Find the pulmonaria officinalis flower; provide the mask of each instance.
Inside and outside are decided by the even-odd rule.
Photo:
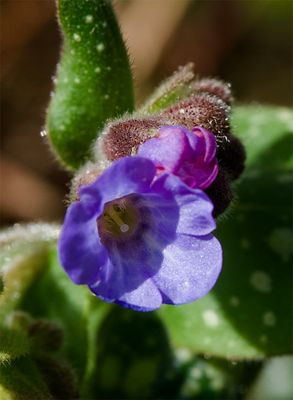
[[[205,189],[215,180],[218,172],[218,165],[216,157],[216,140],[214,135],[204,128],[196,127],[190,131],[183,127],[179,126],[165,126],[160,129],[158,137],[148,140],[139,147],[138,155],[151,159],[156,165],[158,172],[169,172],[179,177],[190,187]]]
[[[215,222],[212,216],[213,204],[202,190],[188,186],[179,177],[164,171],[158,175],[156,164],[151,160],[138,156],[119,158],[92,183],[79,189],[79,200],[69,205],[59,243],[59,258],[66,272],[75,283],[88,285],[91,291],[103,300],[141,311],[149,311],[159,308],[162,303],[171,304],[181,304],[193,301],[207,294],[215,283],[221,270],[222,254],[221,246],[212,233],[215,228]]]

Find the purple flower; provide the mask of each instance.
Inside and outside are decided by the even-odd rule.
[[[160,129],[159,137],[151,139],[140,145],[138,155],[144,157],[151,159],[156,165],[158,173],[165,172],[169,172],[179,177],[189,186],[193,188],[197,188],[206,189],[215,179],[218,172],[218,165],[216,157],[216,141],[214,135],[205,129],[200,127],[195,127],[190,133],[186,128],[179,126],[167,126]]]
[[[171,174],[165,173],[156,178],[156,166],[151,160],[135,156],[117,160],[93,183],[87,186],[82,186],[79,191],[80,200],[69,205],[59,243],[59,258],[66,272],[75,283],[88,285],[91,291],[103,300],[141,311],[149,311],[159,308],[162,303],[179,304],[191,302],[203,296],[211,290],[219,275],[222,262],[221,246],[211,233],[216,228],[212,213],[213,205],[203,191],[189,187],[177,177]]]

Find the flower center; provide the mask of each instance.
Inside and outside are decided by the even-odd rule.
[[[101,216],[97,220],[97,224],[98,230],[102,240],[109,238],[113,238],[117,240],[122,240],[129,237],[135,232],[138,225],[138,219],[139,215],[130,195],[122,198],[116,199],[105,204],[103,212]]]

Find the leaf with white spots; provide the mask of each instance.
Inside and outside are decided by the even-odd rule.
[[[215,287],[207,296],[192,304],[178,307],[164,306],[159,313],[165,322],[174,345],[199,353],[210,354],[235,359],[250,359],[289,353],[293,353],[292,266],[293,245],[292,222],[293,112],[284,108],[249,106],[236,108],[233,119],[236,135],[244,142],[247,152],[247,166],[244,176],[236,188],[237,199],[228,219],[220,221],[216,234],[222,244],[224,255],[223,271]]]

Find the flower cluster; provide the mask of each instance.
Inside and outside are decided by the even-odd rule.
[[[167,126],[160,129],[157,135],[141,144],[136,155],[123,157],[115,161],[97,178],[89,184],[80,186],[78,200],[72,203],[68,208],[59,243],[59,255],[62,266],[73,281],[78,284],[86,284],[94,294],[106,301],[115,303],[140,311],[150,311],[158,308],[163,304],[184,304],[195,300],[207,294],[215,283],[221,270],[222,258],[221,246],[212,233],[215,228],[215,222],[212,214],[213,204],[203,190],[212,184],[218,174],[218,165],[216,157],[216,142],[213,134],[205,129],[197,127],[190,131],[180,126]]]

